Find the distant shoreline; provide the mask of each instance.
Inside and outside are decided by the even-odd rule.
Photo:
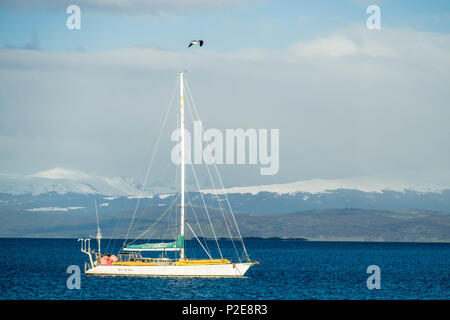
[[[283,240],[300,241],[308,241],[308,239],[300,237],[289,238],[279,237],[243,237],[242,240],[260,240],[279,241]],[[77,240],[83,237],[82,236],[74,238],[72,237],[37,237],[39,236],[34,237],[30,236],[26,237],[16,237],[0,236],[0,239],[73,239]],[[143,238],[138,240],[155,241],[173,241],[173,239],[155,238]],[[216,239],[222,241],[240,241],[240,238],[234,238],[220,237]],[[105,237],[101,240],[126,240],[122,238],[111,238]],[[199,240],[215,241],[215,238],[208,238],[198,237]],[[196,237],[186,238],[186,240],[196,240]],[[94,235],[90,240],[96,240]],[[132,241],[132,238],[128,239]]]
[[[254,240],[261,241],[289,241],[312,242],[333,242],[362,243],[414,243],[421,244],[419,243],[428,244],[434,243],[439,244],[450,244],[450,240],[446,241],[439,240],[417,241],[395,241],[373,240],[342,239],[308,239],[299,237],[295,238],[273,237],[243,237],[243,241],[250,241]],[[80,238],[66,237],[8,237],[0,236],[0,240],[5,239],[23,239],[56,240],[77,240]],[[173,241],[173,239],[158,239],[154,238],[152,239],[141,239],[139,240],[154,241]],[[125,240],[122,238],[103,238],[102,241],[119,240]],[[217,238],[217,240],[222,241],[231,241],[231,238],[220,237],[222,238]],[[215,241],[215,238],[205,238],[208,241]],[[233,238],[232,241],[241,241],[237,238]],[[186,239],[190,241],[195,241],[195,238]],[[92,241],[96,240],[93,236],[91,239]],[[203,240],[203,238],[199,237],[199,240]]]

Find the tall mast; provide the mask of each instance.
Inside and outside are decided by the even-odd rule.
[[[184,73],[180,72],[180,105],[181,139],[181,205],[180,209],[181,213],[180,233],[180,237],[183,237],[183,244],[184,242],[184,236],[185,232],[184,228],[185,220],[184,214],[185,216],[185,145],[184,138],[185,140],[184,131],[184,94],[183,96],[184,88]],[[180,260],[184,260],[185,258],[184,244],[180,251]]]
[[[98,252],[100,256],[101,254],[101,241],[102,235],[100,230],[99,219],[97,208],[96,199],[94,199],[95,205],[96,214],[97,222],[97,232],[96,236],[98,243]]]

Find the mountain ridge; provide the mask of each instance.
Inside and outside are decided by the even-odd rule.
[[[326,209],[295,212],[287,214],[258,215],[240,214],[236,215],[237,222],[242,236],[246,238],[289,238],[306,239],[312,241],[339,241],[414,242],[450,242],[450,213],[427,210],[370,210],[354,208],[345,209]],[[32,214],[22,211],[13,212],[0,210],[0,237],[79,238],[95,238],[97,227],[95,213],[91,212],[62,214],[54,212]],[[111,215],[101,215],[100,222],[104,239],[122,239],[127,233],[131,216],[129,212],[117,212]],[[156,222],[163,208],[155,208],[152,215],[140,218],[138,226],[130,234],[130,239],[134,238]],[[148,236],[142,239],[173,239],[175,235],[166,231],[173,225],[168,225],[169,218],[160,221]],[[206,238],[213,239],[208,219],[199,219],[199,225],[191,212],[187,214],[187,218],[196,234],[201,235],[199,227],[200,224]],[[221,215],[216,215],[212,220],[217,238],[229,238],[228,232]],[[192,233],[188,231],[187,239],[194,239]]]
[[[158,194],[174,192],[174,188],[169,187],[163,183],[158,187],[146,187],[131,179],[122,177],[103,177],[89,174],[82,171],[62,168],[58,168],[42,171],[31,175],[9,174],[0,173],[0,193],[5,193],[18,195],[28,193],[35,195],[52,192],[63,194],[69,193],[94,194],[116,196],[153,196]],[[225,188],[221,190],[202,189],[201,192],[205,194],[247,194],[256,195],[263,192],[285,195],[293,195],[297,193],[314,194],[325,193],[337,190],[355,190],[370,193],[381,193],[385,191],[405,192],[412,191],[419,193],[439,193],[450,189],[450,184],[443,183],[433,184],[426,180],[402,179],[394,179],[389,177],[367,176],[359,176],[340,179],[313,179],[297,181],[288,183]]]

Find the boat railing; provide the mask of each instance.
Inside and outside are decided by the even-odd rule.
[[[92,253],[96,254],[91,249],[90,243],[91,239],[83,239],[81,238],[77,240],[80,242],[81,242],[81,252],[82,252],[88,255],[90,262],[91,268],[95,267],[94,266],[94,262],[92,257]],[[86,266],[85,267],[86,269]]]

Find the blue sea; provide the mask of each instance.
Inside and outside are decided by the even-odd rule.
[[[78,265],[82,271],[88,256],[80,252],[80,243],[75,239],[0,239],[1,254],[0,265],[1,274],[0,299],[42,299],[46,300],[61,299],[135,299],[166,300],[189,299],[199,300],[208,299],[263,299],[267,300],[330,299],[450,299],[450,243],[376,243],[354,242],[316,242],[289,240],[268,240],[250,239],[246,241],[247,249],[252,259],[261,262],[249,270],[245,278],[177,278],[103,277],[87,276],[82,273],[80,289],[68,289],[67,284],[68,275],[67,268],[71,265]],[[366,271],[369,265],[379,265],[381,289],[368,290],[366,283],[370,275]],[[189,240],[186,244],[188,255],[199,256],[202,250],[195,241]],[[119,249],[122,242],[105,240],[111,252]],[[234,252],[230,241],[220,241],[225,254]]]

